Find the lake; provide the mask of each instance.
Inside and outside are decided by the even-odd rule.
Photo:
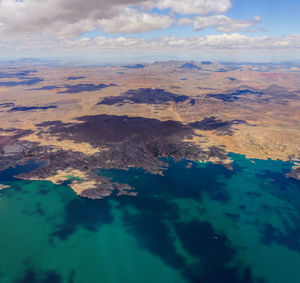
[[[0,183],[11,187],[0,192],[0,282],[66,282],[137,283],[142,282],[171,283],[182,282],[217,283],[254,282],[265,283],[300,282],[300,182],[284,176],[290,170],[293,164],[289,162],[266,160],[246,159],[243,155],[230,154],[233,164],[233,170],[210,163],[190,162],[186,160],[175,162],[169,158],[169,167],[163,176],[150,174],[140,169],[132,168],[128,170],[98,170],[97,174],[111,178],[116,182],[128,184],[136,189],[137,197],[113,195],[101,200],[91,200],[78,197],[67,185],[56,185],[46,181],[26,181],[13,178],[15,174],[35,169],[39,165],[32,161],[26,165],[8,169],[0,174]]]

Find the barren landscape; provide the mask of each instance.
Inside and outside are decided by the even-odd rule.
[[[109,195],[116,189],[122,194],[135,195],[134,189],[127,185],[112,182],[108,179],[97,175],[94,170],[101,168],[125,169],[131,167],[141,168],[155,174],[163,174],[167,163],[161,159],[171,157],[176,160],[207,161],[222,164],[230,169],[231,163],[228,152],[242,154],[249,158],[294,161],[294,169],[287,177],[299,179],[300,145],[300,67],[296,65],[272,64],[235,64],[211,62],[194,62],[168,61],[124,66],[48,66],[44,64],[22,65],[2,63],[0,77],[0,119],[1,123],[0,148],[0,169],[3,170],[16,165],[24,164],[32,159],[42,164],[34,171],[21,174],[19,178],[30,179],[49,180],[55,183],[63,183],[67,181],[69,186],[80,196],[91,198],[102,198]]]

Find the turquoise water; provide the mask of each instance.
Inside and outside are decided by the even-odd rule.
[[[170,166],[163,176],[149,174],[139,169],[131,168],[127,171],[119,170],[99,170],[99,174],[110,178],[121,183],[126,183],[136,188],[138,197],[112,196],[103,200],[90,200],[77,197],[68,186],[60,186],[44,181],[23,181],[12,178],[14,173],[34,169],[37,165],[31,161],[28,166],[11,169],[0,174],[0,183],[12,186],[0,192],[0,282],[68,282],[123,282],[127,283],[152,282],[199,282],[203,283],[218,282],[264,282],[269,283],[300,282],[300,185],[298,181],[284,177],[293,164],[287,162],[267,160],[250,160],[241,155],[231,154],[234,170],[229,170],[221,166],[208,163],[193,163],[192,168],[186,168],[188,161],[176,163],[169,159]]]

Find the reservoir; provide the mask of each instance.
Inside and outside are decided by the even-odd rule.
[[[79,197],[67,185],[56,185],[47,181],[29,181],[12,178],[17,174],[35,169],[39,165],[32,161],[25,166],[16,166],[0,173],[0,184],[11,187],[0,191],[0,282],[19,282],[114,283],[169,283],[193,282],[206,283],[220,283],[250,282],[267,283],[300,282],[300,181],[285,177],[294,164],[277,160],[265,160],[247,159],[244,155],[230,154],[232,160],[233,171],[218,164],[168,160],[169,166],[165,171],[163,176],[150,174],[141,169],[133,168],[126,170],[97,170],[99,175],[111,178],[114,182],[125,183],[135,188],[138,196],[111,196],[101,200],[92,200]]]

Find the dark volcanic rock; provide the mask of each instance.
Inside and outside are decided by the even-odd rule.
[[[15,104],[10,102],[11,103],[8,102],[6,103],[2,103],[0,104],[0,108],[12,107],[16,105]]]
[[[77,119],[82,123],[67,124],[57,121],[36,125],[41,128],[41,131],[45,131],[60,138],[73,140],[76,142],[86,142],[96,147],[109,149],[92,155],[95,161],[89,163],[92,167],[119,168],[124,168],[130,165],[143,168],[151,172],[159,173],[162,169],[158,167],[163,163],[157,159],[161,157],[172,157],[176,159],[186,158],[193,160],[198,160],[207,159],[210,155],[212,151],[204,152],[200,148],[192,143],[182,141],[186,138],[194,134],[193,129],[189,126],[176,121],[163,121],[138,117],[117,116],[103,115],[98,115],[94,116],[84,116]],[[224,158],[225,154],[221,149],[219,152],[214,152],[220,159]],[[44,127],[49,127],[46,131]]]
[[[236,79],[232,77],[227,77],[228,80],[232,81],[236,81]]]
[[[133,65],[129,65],[123,67],[125,68],[132,69],[143,69],[145,66],[142,64],[137,64]]]
[[[216,72],[227,72],[230,70],[223,68],[221,68],[215,71]]]
[[[215,130],[219,132],[221,134],[231,135],[233,133],[232,130],[232,125],[242,124],[246,124],[246,121],[240,120],[238,120],[224,121],[215,117],[208,117],[206,118],[205,118],[201,121],[197,121],[189,124],[191,127],[197,129],[206,131],[207,130]]]
[[[191,105],[194,106],[196,102],[196,100],[195,99],[191,99],[190,102]]]
[[[96,115],[94,116],[84,116],[76,119],[84,123],[65,124],[58,121],[50,122],[54,125],[49,130],[50,133],[58,136],[62,135],[67,139],[71,139],[77,142],[87,142],[97,146],[102,146],[111,143],[121,142],[142,143],[148,143],[154,140],[175,136],[181,138],[193,134],[193,130],[189,127],[177,121],[162,121],[155,119],[151,119],[140,117],[117,116],[111,115]],[[49,126],[48,122],[36,125],[40,127]]]
[[[115,84],[108,84],[108,85],[100,83],[100,84],[97,85],[93,84],[84,84],[70,85],[66,85],[63,87],[67,89],[58,93],[64,94],[62,93],[75,93],[86,92],[90,92],[98,90],[109,87],[116,86]]]
[[[58,89],[62,88],[57,86],[51,85],[49,86],[44,86],[39,88],[29,89],[32,90],[51,90]]]
[[[180,68],[193,70],[194,69],[201,70],[201,68],[191,63],[187,63],[183,64]]]
[[[213,98],[227,102],[241,101],[244,102],[265,103],[270,103],[283,105],[287,105],[289,101],[300,100],[299,93],[291,91],[288,89],[274,84],[263,90],[253,88],[246,86],[242,86],[238,88],[229,90],[223,93],[213,93],[205,95],[208,98]],[[229,77],[230,80],[235,79]]]
[[[29,73],[34,73],[38,71],[34,70],[23,70],[25,71],[11,72],[0,72],[0,78],[13,78],[24,79],[22,78],[27,77],[31,74]]]
[[[71,76],[66,78],[68,79],[66,80],[74,80],[83,79],[86,77],[82,76]]]
[[[0,72],[0,79],[18,79],[14,81],[0,81],[0,86],[12,87],[22,85],[26,85],[31,86],[29,85],[34,85],[42,81],[43,81],[43,79],[38,77],[34,77],[30,76],[31,74],[36,72],[36,70],[23,70],[25,71],[13,72]]]
[[[25,85],[29,86],[34,85],[38,83],[43,81],[43,79],[38,77],[27,77],[29,78],[25,78],[19,81],[0,81],[0,86],[12,87],[16,86]]]
[[[287,176],[295,179],[300,181],[300,167],[297,167],[293,169],[292,170]]]
[[[169,102],[180,103],[190,98],[184,95],[179,95],[168,92],[162,89],[141,88],[137,90],[129,90],[119,96],[107,97],[102,100],[98,104],[112,105],[122,103],[124,103],[128,101],[134,103],[155,104],[159,104]]]
[[[286,105],[287,105],[289,100],[293,100],[291,101],[297,100],[299,101],[300,99],[299,92],[295,92],[289,91],[289,89],[282,87],[279,86],[275,84],[272,85],[271,85],[266,89],[264,90],[264,94],[267,98],[266,99],[267,102],[271,102],[270,101],[275,104]]]
[[[18,111],[22,111],[39,110],[44,110],[56,108],[58,107],[55,105],[50,105],[48,106],[28,106],[30,107],[26,106],[19,106],[11,108],[8,112]]]
[[[291,91],[288,89],[274,84],[263,90],[254,89],[247,86],[243,86],[238,88],[229,90],[223,93],[211,93],[206,95],[206,98],[214,98],[226,102],[231,102],[240,101],[244,102],[265,103],[270,103],[284,105],[288,105],[288,102],[291,101],[300,100],[299,93]],[[234,80],[236,79],[230,77],[226,79]]]
[[[233,102],[240,99],[240,96],[247,94],[263,95],[263,92],[249,89],[238,89],[232,92],[217,94],[207,94],[206,97],[209,98],[213,98],[227,102]]]
[[[176,121],[163,121],[138,117],[97,115],[95,116],[85,116],[78,118],[79,123],[63,123],[59,121],[51,121],[39,124],[40,134],[46,133],[57,137],[62,140],[72,140],[76,142],[86,142],[100,149],[92,155],[87,155],[81,152],[64,150],[49,146],[39,146],[35,143],[24,141],[17,141],[16,138],[29,133],[17,132],[10,137],[3,137],[2,144],[0,138],[0,169],[4,169],[16,164],[25,164],[28,159],[34,159],[40,161],[45,161],[44,165],[31,172],[17,176],[25,179],[32,178],[43,179],[56,174],[58,170],[75,169],[79,170],[87,176],[87,181],[91,180],[98,185],[88,188],[81,193],[82,196],[90,198],[100,198],[110,195],[115,189],[119,191],[118,195],[136,195],[132,188],[124,184],[117,184],[97,175],[94,170],[101,168],[108,169],[114,168],[125,169],[131,166],[143,169],[154,174],[162,174],[168,164],[160,159],[171,157],[176,161],[185,158],[191,160],[206,160],[212,157],[218,157],[220,161],[227,158],[224,150],[213,146],[209,150],[203,151],[199,146],[185,140],[194,134],[194,130],[189,126]]]

